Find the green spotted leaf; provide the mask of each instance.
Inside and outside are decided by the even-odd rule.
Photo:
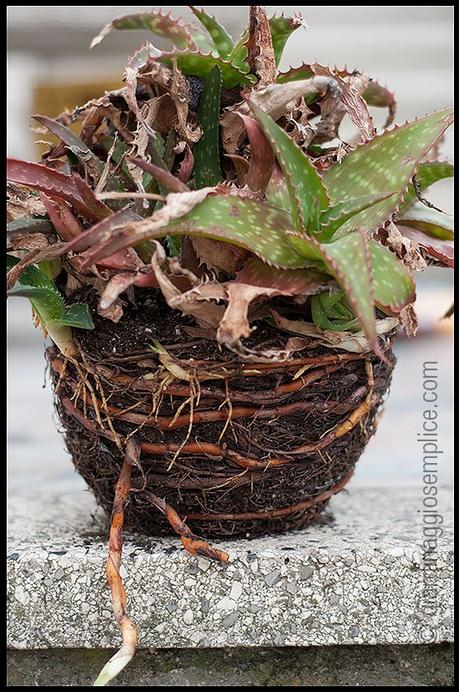
[[[255,254],[268,264],[283,268],[299,268],[311,265],[306,258],[296,253],[286,236],[286,231],[291,225],[291,218],[284,212],[254,200],[227,195],[208,197],[191,211],[179,219],[147,234],[150,239],[158,239],[168,235],[186,235],[190,237],[203,237],[226,242],[248,250]]]
[[[289,239],[298,252],[302,251],[307,259],[321,260],[328,271],[336,280],[344,292],[369,341],[373,348],[377,348],[376,331],[371,268],[369,249],[369,241],[362,232],[354,232],[333,243],[322,244],[311,238],[307,238],[297,235],[289,234]]]
[[[170,65],[175,59],[180,70],[186,75],[195,76],[205,80],[212,69],[216,66],[220,69],[224,88],[231,88],[237,86],[244,86],[252,84],[257,80],[254,76],[245,73],[235,65],[219,56],[212,54],[206,54],[196,51],[189,51],[185,52],[175,51],[170,52],[158,52],[157,60],[161,63]]]
[[[233,65],[238,67],[243,73],[247,73],[250,71],[250,67],[247,61],[248,55],[248,50],[247,43],[249,36],[248,30],[246,31],[237,42],[234,46],[230,56],[229,55],[229,60]]]
[[[284,210],[290,213],[291,209],[290,198],[286,180],[279,169],[275,167],[268,185],[265,192],[266,199],[271,205]]]
[[[336,232],[336,237],[341,237],[357,226],[370,234],[390,219],[403,199],[404,194],[421,161],[451,123],[453,119],[453,109],[446,109],[432,114],[385,132],[353,150],[339,163],[326,170],[323,177],[332,205],[347,201],[370,194],[377,194],[383,191],[395,194],[357,214],[339,228]]]
[[[200,10],[193,6],[189,6],[192,12],[208,32],[211,38],[214,47],[222,58],[229,58],[232,52],[234,45],[232,38],[227,32],[212,15],[207,14],[204,10]]]
[[[282,55],[284,49],[287,41],[294,31],[295,31],[300,27],[308,28],[301,15],[289,17],[282,16],[273,16],[269,21],[276,62],[276,65],[279,65]]]
[[[382,201],[394,196],[394,194],[372,194],[353,199],[337,204],[322,212],[320,216],[320,230],[319,239],[323,242],[329,242],[332,238],[336,230],[345,223],[348,219]]]
[[[296,230],[310,232],[317,231],[319,227],[319,213],[328,207],[328,199],[326,190],[318,173],[308,159],[294,142],[290,138],[288,134],[277,125],[274,120],[255,104],[249,102],[251,109],[262,128],[264,133],[271,145],[285,177],[290,198],[291,212]]]
[[[170,13],[166,15],[161,11],[152,10],[147,12],[131,14],[120,17],[107,24],[95,38],[91,41],[91,48],[93,48],[102,42],[105,37],[114,30],[147,30],[160,37],[168,40],[175,46],[180,49],[195,48],[196,46],[192,36],[187,28],[180,19],[173,18]]]
[[[206,80],[200,100],[197,119],[203,133],[200,139],[194,146],[194,170],[196,186],[198,189],[203,187],[216,185],[222,178],[220,163],[220,126],[219,122],[221,87],[222,81],[219,67],[215,66],[211,71]]]
[[[403,306],[413,301],[415,296],[413,279],[404,265],[389,251],[373,240],[368,240],[364,232],[352,232],[331,243],[321,244],[312,238],[306,238],[298,234],[288,233],[289,239],[296,251],[312,261],[321,261],[328,271],[336,280],[344,292],[370,343],[377,350],[375,315],[375,304],[390,313],[398,313]]]
[[[401,261],[392,253],[376,241],[370,240],[369,245],[371,260],[374,299],[377,306],[389,314],[398,314],[403,307],[415,300],[415,285],[412,275]]]

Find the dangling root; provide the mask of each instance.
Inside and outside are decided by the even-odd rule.
[[[126,594],[119,571],[121,562],[123,538],[124,509],[131,487],[131,477],[132,465],[138,465],[140,450],[138,445],[131,439],[126,446],[125,458],[116,487],[109,541],[109,555],[106,569],[108,582],[111,590],[112,596],[113,609],[121,630],[122,638],[122,646],[118,651],[106,664],[95,681],[94,686],[104,686],[108,683],[127,665],[134,655],[137,642],[137,634],[135,625],[126,614]]]
[[[186,551],[192,555],[199,556],[212,560],[222,562],[226,562],[230,559],[228,553],[215,548],[205,541],[194,534],[179,516],[175,510],[162,499],[150,492],[144,490],[144,496],[148,498],[154,506],[162,512],[172,527],[179,537]]]

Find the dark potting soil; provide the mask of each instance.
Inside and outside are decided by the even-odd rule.
[[[113,439],[113,430],[123,439],[131,436],[150,448],[142,451],[139,468],[133,469],[132,491],[126,509],[126,523],[135,530],[152,535],[172,534],[169,524],[149,500],[149,492],[166,500],[199,536],[253,536],[303,527],[314,521],[324,521],[329,516],[322,513],[330,496],[349,480],[355,464],[376,427],[376,415],[389,386],[395,359],[388,344],[386,364],[372,354],[361,356],[315,346],[294,355],[296,359],[315,359],[294,381],[302,365],[260,366],[259,373],[247,374],[247,364],[213,341],[189,336],[186,330],[194,321],[169,308],[158,291],[135,291],[133,303],[125,300],[122,320],[116,324],[94,313],[95,331],[78,331],[76,338],[82,356],[78,367],[68,362],[62,378],[52,369],[56,393],[56,406],[64,428],[66,443],[76,468],[109,515],[123,458]],[[158,358],[149,346],[154,341],[160,342],[174,357],[182,361],[193,358],[200,367],[224,366],[232,375],[226,379],[206,380],[193,387],[186,381],[173,380],[168,390],[160,390],[166,381],[158,379]],[[282,348],[290,336],[261,321],[246,344],[253,348],[260,346]],[[371,388],[372,400],[356,423],[345,428],[341,425],[364,406]],[[369,385],[366,361],[371,363],[375,384]],[[55,366],[58,359],[53,348],[47,354]],[[96,307],[96,295],[85,296]],[[111,419],[104,412],[104,399]],[[343,433],[333,438],[337,428]]]

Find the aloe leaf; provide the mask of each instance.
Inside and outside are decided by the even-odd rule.
[[[153,10],[148,12],[125,15],[114,20],[106,25],[101,31],[92,41],[90,47],[93,48],[102,42],[105,37],[114,30],[137,30],[142,29],[150,31],[161,38],[168,39],[175,46],[180,49],[194,48],[195,44],[193,38],[185,24],[179,19],[174,18],[169,14],[165,15],[160,11]]]
[[[294,31],[300,27],[307,28],[307,26],[301,15],[289,17],[287,17],[283,16],[274,17],[270,18],[269,22],[271,33],[276,62],[277,65],[279,65],[282,55],[284,49],[287,41]]]
[[[453,118],[453,109],[446,109],[385,132],[353,150],[339,163],[326,170],[323,177],[332,205],[370,194],[377,194],[382,190],[395,194],[357,214],[341,226],[336,233],[336,237],[341,237],[357,226],[371,234],[395,213],[412,178],[424,157],[451,123]]]
[[[29,298],[34,308],[39,315],[40,319],[44,326],[51,320],[57,320],[64,315],[65,305],[62,297],[56,289],[46,287],[30,285],[23,283],[26,279],[22,276],[19,284],[8,290],[8,297],[24,297]]]
[[[89,307],[87,304],[78,303],[66,307],[62,318],[57,320],[53,320],[47,325],[66,326],[75,328],[91,330],[94,329],[94,325]]]
[[[269,204],[284,210],[290,214],[291,210],[290,198],[288,189],[286,179],[278,168],[275,166],[269,182],[265,192],[266,198]]]
[[[72,335],[71,326],[87,329],[93,329],[94,325],[88,307],[84,305],[66,307],[64,299],[51,280],[35,266],[27,266],[18,278],[17,283],[7,293],[8,297],[27,297],[30,301],[35,312],[41,324],[55,343],[64,354],[71,355],[75,353],[75,346]],[[18,258],[7,255],[7,270],[11,269],[19,262]]]
[[[284,212],[254,200],[227,195],[207,196],[207,198],[181,217],[161,227],[152,218],[151,231],[148,227],[149,221],[147,218],[138,225],[142,232],[142,238],[159,239],[169,235],[185,235],[191,238],[208,238],[222,241],[249,250],[268,264],[282,268],[298,268],[311,266],[311,262],[304,257],[295,252],[286,236],[286,230],[291,227],[291,218]],[[109,247],[104,252],[114,251],[114,247]],[[127,246],[119,243],[116,248]],[[130,239],[126,237],[127,245]],[[135,229],[135,224],[131,228]]]
[[[8,236],[12,236],[21,234],[40,233],[46,235],[54,234],[54,228],[48,219],[36,217],[24,216],[16,219],[7,224],[7,232]]]
[[[171,65],[173,60],[176,60],[178,67],[183,74],[198,77],[202,79],[206,79],[212,69],[217,65],[221,71],[223,86],[226,88],[231,88],[237,86],[249,86],[257,80],[254,76],[244,73],[240,68],[219,56],[211,54],[206,54],[196,51],[181,52],[177,51],[159,53],[157,59],[159,63]]]
[[[8,291],[8,295],[12,295],[31,297],[35,295],[37,299],[42,301],[42,309],[46,319],[59,319],[64,315],[65,305],[64,299],[51,280],[34,265],[25,268],[18,277],[16,285]],[[7,271],[11,269],[20,261],[16,257],[7,254]]]
[[[214,196],[208,198],[182,218],[157,231],[153,237],[162,237],[168,233],[187,235],[191,237],[206,237],[227,242],[251,251],[269,265],[285,268],[297,268],[309,265],[304,259],[294,251],[285,235],[285,229],[289,228],[291,220],[286,213],[253,200],[227,196]]]
[[[211,37],[214,47],[222,58],[229,58],[232,52],[234,45],[232,38],[227,32],[212,15],[207,14],[204,10],[200,10],[193,6],[189,6],[192,12],[208,32]]]
[[[194,146],[194,174],[197,188],[216,185],[222,178],[220,163],[220,127],[219,123],[220,101],[222,80],[219,67],[215,66],[211,71],[206,79],[201,97],[197,115],[197,120],[203,133],[200,139]]]
[[[443,240],[454,240],[454,221],[452,216],[432,208],[427,207],[421,203],[409,207],[410,208],[397,216],[397,224],[401,224],[415,228],[420,230],[429,236]]]
[[[429,162],[421,163],[416,173],[417,184],[419,191],[422,192],[440,180],[454,176],[454,166],[447,162],[434,161],[436,162]],[[408,209],[416,202],[417,198],[416,192],[413,185],[410,183],[402,204],[398,210],[397,217],[400,218],[404,213]]]
[[[250,67],[247,61],[248,55],[248,48],[247,44],[249,36],[249,32],[245,31],[238,41],[235,44],[231,53],[229,57],[229,61],[244,73],[248,73],[250,71]]]
[[[37,261],[37,265],[39,269],[46,277],[52,281],[59,275],[62,269],[62,261],[59,257],[55,259],[52,259],[40,261]]]
[[[363,328],[370,344],[374,347],[376,346],[376,335],[371,263],[368,244],[368,240],[363,233],[357,232],[348,235],[336,242],[321,246],[324,262],[343,290]]]
[[[367,195],[341,203],[337,204],[322,212],[320,216],[320,235],[317,237],[323,242],[329,242],[332,238],[336,230],[348,220],[360,212],[372,207],[375,204],[394,196],[394,194],[375,194]]]
[[[413,278],[404,265],[389,251],[373,240],[368,240],[363,232],[353,232],[331,243],[321,245],[316,240],[295,234],[287,234],[297,253],[303,253],[306,258],[317,261],[319,257],[344,291],[372,347],[377,349],[374,307],[375,303],[387,312],[396,314],[408,303],[413,301],[415,296]]]
[[[46,116],[38,115],[32,115],[31,117],[49,130],[53,134],[59,138],[67,147],[84,165],[89,164],[101,176],[104,166],[103,162],[95,155],[83,140],[82,140],[69,128],[55,120]]]
[[[291,211],[295,228],[299,231],[309,232],[318,230],[318,217],[320,212],[328,207],[328,196],[319,174],[307,158],[299,148],[290,138],[274,121],[271,117],[253,103],[249,102],[250,107],[272,147],[286,180],[291,202]]]
[[[7,162],[7,179],[13,182],[24,185],[30,188],[39,190],[48,194],[64,199],[69,202],[87,218],[94,220],[98,220],[110,215],[112,211],[96,198],[95,194],[82,178],[76,175],[70,176],[64,174],[43,165],[10,158]]]
[[[369,245],[371,260],[374,299],[377,306],[387,313],[392,314],[398,314],[402,308],[415,300],[415,284],[412,275],[402,262],[392,253],[376,241],[370,240]]]
[[[333,294],[327,293],[321,293],[311,298],[311,312],[314,323],[322,330],[345,331],[358,331],[360,328],[360,321],[356,319],[353,312],[344,297],[344,292],[341,290]]]
[[[294,68],[290,67],[287,71],[279,73],[276,79],[276,83],[283,84],[293,81],[309,79],[313,77],[315,73],[312,68],[311,65],[303,63],[303,64],[299,66]]]

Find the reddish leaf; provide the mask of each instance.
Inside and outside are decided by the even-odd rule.
[[[7,179],[14,182],[66,200],[85,217],[91,220],[98,220],[108,216],[112,213],[110,209],[96,198],[95,194],[78,175],[69,176],[40,164],[9,158],[7,162]]]
[[[78,237],[83,231],[79,222],[75,217],[65,201],[56,197],[52,197],[40,192],[40,198],[44,205],[50,219],[55,229],[61,238],[66,241],[70,241],[74,238]]]
[[[97,242],[108,240],[113,235],[123,230],[128,223],[141,220],[142,218],[129,209],[125,209],[114,213],[109,217],[96,224],[73,240],[67,247],[68,252],[78,252],[93,246]]]
[[[189,191],[188,186],[184,184],[181,180],[173,175],[168,171],[159,166],[150,163],[139,157],[130,159],[133,163],[138,166],[158,180],[165,188],[172,192],[185,192]]]
[[[246,186],[253,191],[264,193],[269,182],[273,171],[275,159],[273,149],[260,126],[256,120],[246,115],[240,114],[247,130],[251,148],[251,154],[249,168],[245,181]]]

